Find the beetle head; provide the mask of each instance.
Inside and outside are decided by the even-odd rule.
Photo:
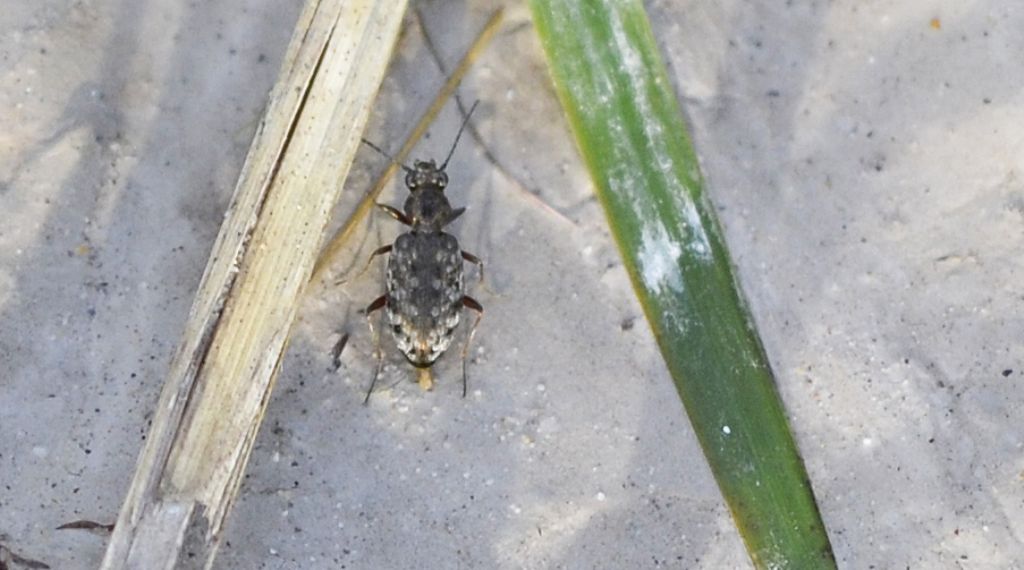
[[[443,167],[438,168],[433,159],[429,160],[415,160],[413,169],[408,169],[405,181],[407,188],[414,193],[423,189],[435,189],[443,191],[447,185],[448,181],[447,175]]]

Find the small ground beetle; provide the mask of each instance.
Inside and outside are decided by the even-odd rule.
[[[404,212],[385,204],[377,204],[383,211],[410,228],[392,243],[379,248],[371,254],[368,264],[378,255],[390,253],[386,274],[386,293],[375,300],[364,310],[374,339],[377,367],[363,404],[368,402],[383,368],[383,352],[372,322],[372,314],[382,308],[386,309],[387,322],[399,348],[411,364],[418,369],[418,384],[427,391],[433,387],[431,367],[450,346],[464,307],[475,311],[477,315],[462,350],[463,398],[467,392],[466,361],[470,343],[483,314],[483,305],[464,293],[463,260],[476,264],[483,281],[483,263],[479,258],[461,249],[456,238],[442,230],[464,212],[465,208],[453,209],[444,193],[448,180],[445,169],[476,106],[475,102],[462,124],[444,162],[439,166],[432,160],[415,160],[413,168],[399,164],[406,173],[405,184],[410,193],[404,204]],[[388,154],[368,141],[364,142],[390,159]]]

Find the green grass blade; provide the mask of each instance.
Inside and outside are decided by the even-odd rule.
[[[754,563],[759,568],[835,568],[834,556],[805,471],[789,429],[767,358],[732,273],[729,257],[713,212],[704,195],[698,163],[641,3],[636,0],[531,0],[532,10],[559,96],[595,185],[632,281],[705,454]]]

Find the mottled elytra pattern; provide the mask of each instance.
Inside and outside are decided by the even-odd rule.
[[[394,243],[387,269],[387,318],[399,348],[415,366],[429,366],[448,348],[460,319],[463,291],[463,272],[461,254],[457,240],[445,232],[410,232],[399,236]]]
[[[438,167],[433,160],[415,161],[413,169],[403,165],[407,174],[405,184],[410,192],[402,211],[387,205],[377,204],[389,215],[409,227],[409,231],[398,236],[394,243],[377,249],[370,258],[380,254],[390,253],[386,277],[386,293],[367,306],[366,313],[372,330],[371,313],[385,307],[387,322],[399,348],[410,363],[418,368],[421,388],[430,389],[433,383],[430,368],[451,345],[464,307],[477,311],[477,316],[463,346],[463,398],[467,391],[466,360],[469,345],[483,312],[482,305],[464,294],[463,260],[478,264],[482,276],[482,263],[473,255],[462,251],[456,238],[442,230],[463,213],[465,208],[453,209],[444,193],[448,180],[445,169],[473,109],[471,109],[459,132],[445,161]],[[376,349],[378,361],[377,369],[364,402],[368,401],[381,371],[383,356],[378,345]],[[375,332],[375,345],[379,342]]]

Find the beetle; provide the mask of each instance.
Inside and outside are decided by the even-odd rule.
[[[418,372],[418,383],[425,391],[433,387],[432,365],[446,352],[452,342],[464,308],[475,311],[476,317],[464,344],[462,352],[463,398],[467,393],[466,359],[469,347],[483,314],[482,304],[464,293],[463,261],[477,265],[481,282],[483,278],[483,263],[478,257],[461,249],[456,237],[443,230],[465,212],[465,207],[453,208],[444,192],[448,183],[447,167],[462,134],[478,103],[474,103],[462,124],[444,162],[439,167],[433,159],[414,161],[413,168],[400,164],[406,173],[405,184],[410,193],[401,211],[387,204],[376,204],[387,214],[406,226],[408,230],[397,237],[393,243],[380,247],[371,254],[368,264],[378,255],[389,254],[386,272],[385,293],[368,305],[364,311],[374,339],[377,362],[375,373],[363,403],[368,402],[383,368],[383,353],[372,320],[374,311],[385,309],[386,321],[399,349]],[[368,141],[364,142],[387,157],[385,152]]]

